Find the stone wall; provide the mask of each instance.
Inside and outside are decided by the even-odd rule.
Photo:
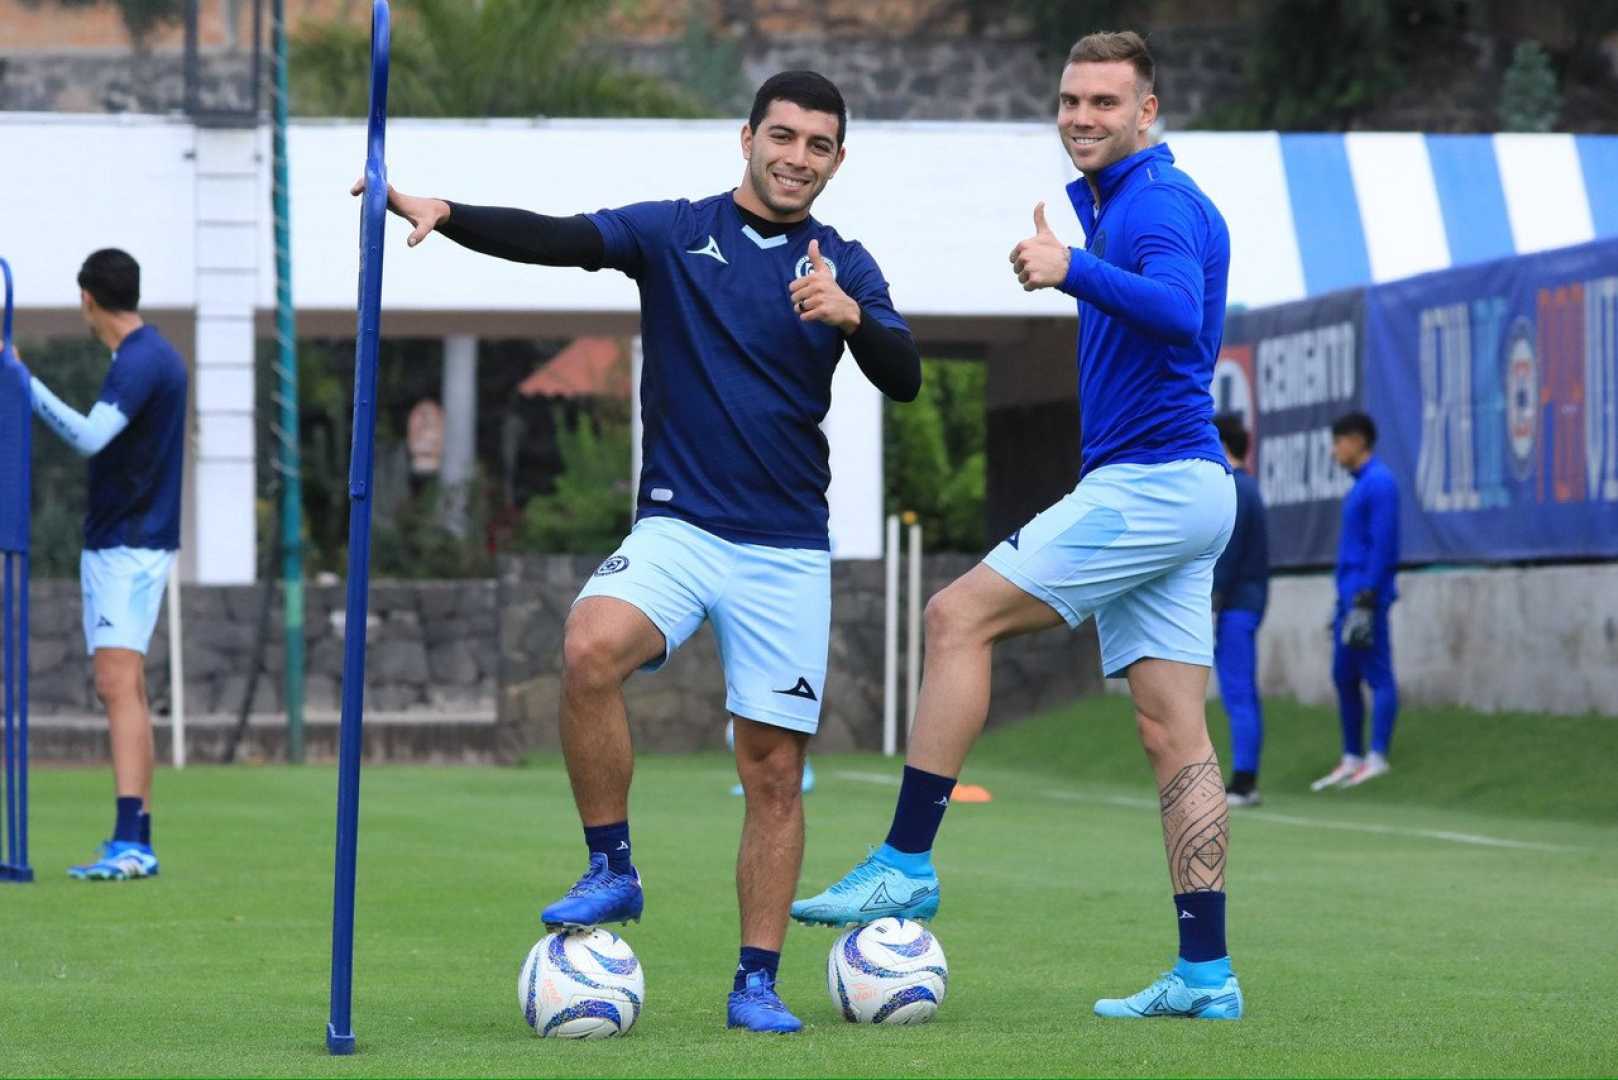
[[[980,120],[1052,120],[1060,60],[1025,39],[917,35],[895,38],[750,37],[737,45],[741,68],[735,91],[720,107],[739,117],[745,114],[757,85],[776,71],[798,67],[816,68],[839,84],[855,119]],[[183,57],[163,52],[82,55],[40,51],[0,54],[0,110],[166,113],[184,106]],[[1240,89],[1245,32],[1238,26],[1164,28],[1152,34],[1159,65],[1159,91],[1165,123],[1181,128],[1208,107]],[[250,102],[250,66],[242,54],[203,55],[199,98],[208,107],[236,110]],[[631,67],[677,80],[692,62],[686,47],[675,41],[613,45],[611,57]]]
[[[495,585],[492,581],[378,582],[371,588],[368,619],[367,710],[378,713],[491,713],[494,707],[497,664]],[[247,694],[264,587],[187,586],[181,590],[187,716],[235,715]],[[85,654],[80,589],[75,581],[34,581],[30,591],[30,709],[35,717],[98,715],[101,710],[95,698],[91,662]],[[344,588],[311,586],[306,591],[306,708],[313,718],[338,712],[343,656]],[[284,663],[279,589],[269,612],[269,634],[254,694],[254,714],[281,712]],[[147,682],[155,713],[167,713],[170,700],[167,612],[164,608],[147,657]]]
[[[499,573],[500,643],[499,756],[511,761],[530,750],[558,746],[562,624],[580,584],[600,561],[594,557],[554,556],[502,558]],[[826,752],[881,749],[882,729],[884,588],[881,561],[841,561],[833,564],[833,619],[820,731],[812,746]],[[722,747],[726,720],[724,681],[712,632],[706,626],[655,675],[636,674],[625,687],[632,735],[640,750],[675,751]],[[991,724],[1001,723],[1100,689],[1099,658],[1092,627],[1074,633],[1058,629],[996,648]],[[928,597],[975,564],[974,556],[936,554],[925,559],[922,593]]]

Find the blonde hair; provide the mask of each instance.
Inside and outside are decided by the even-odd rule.
[[[1067,59],[1068,64],[1091,63],[1128,62],[1134,67],[1138,81],[1143,87],[1142,96],[1151,93],[1155,84],[1155,63],[1145,40],[1135,31],[1110,32],[1102,31],[1083,36],[1073,45]]]

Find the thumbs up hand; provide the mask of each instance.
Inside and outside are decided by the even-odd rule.
[[[821,255],[817,240],[812,239],[808,245],[809,273],[793,281],[789,290],[790,300],[801,321],[817,321],[836,327],[846,336],[858,329],[861,314],[859,304],[846,294],[836,282],[834,270]]]
[[[1009,257],[1018,279],[1025,291],[1057,286],[1065,280],[1071,257],[1071,250],[1058,238],[1045,219],[1044,208],[1044,201],[1036,204],[1033,213],[1035,234],[1015,245]]]

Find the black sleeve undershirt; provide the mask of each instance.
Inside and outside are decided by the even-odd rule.
[[[476,206],[451,202],[451,216],[436,229],[449,239],[474,251],[512,261],[556,267],[578,267],[592,271],[601,269],[605,256],[604,241],[597,227],[586,216],[552,217],[516,208]]]
[[[436,229],[448,239],[472,250],[511,261],[557,267],[578,267],[593,271],[601,269],[605,256],[604,242],[598,229],[586,216],[552,217],[514,208],[479,206],[450,202],[451,216]],[[860,326],[847,339],[851,353],[868,380],[888,397],[905,403],[914,400],[921,386],[920,354],[912,336],[879,323],[862,308]]]
[[[886,396],[900,402],[912,402],[919,393],[922,379],[921,362],[918,347],[911,335],[880,323],[862,306],[859,326],[847,339],[850,351],[867,379]]]

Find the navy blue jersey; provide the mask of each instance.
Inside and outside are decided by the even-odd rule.
[[[98,399],[120,410],[129,424],[89,461],[89,506],[84,529],[84,547],[92,550],[121,547],[174,550],[179,547],[181,492],[188,377],[182,358],[154,327],[145,325],[128,335],[116,350]]]
[[[641,392],[644,441],[637,516],[674,516],[731,541],[824,550],[829,547],[826,493],[830,478],[828,444],[819,426],[829,408],[832,377],[846,340],[834,326],[801,320],[790,304],[789,284],[808,271],[807,244],[815,238],[840,287],[879,323],[907,332],[877,265],[864,248],[811,217],[770,239],[746,224],[729,192],[701,200],[641,203],[588,215],[603,237],[606,264],[636,279],[641,297],[643,361]]]
[[[1398,596],[1395,582],[1400,546],[1400,517],[1398,484],[1393,472],[1374,456],[1352,474],[1356,481],[1343,501],[1338,556],[1335,575],[1340,606],[1349,606],[1364,590],[1373,592],[1379,605],[1391,604]]]
[[[1243,610],[1263,614],[1267,605],[1269,565],[1266,515],[1257,480],[1245,469],[1238,468],[1232,471],[1236,494],[1236,515],[1231,536],[1214,569],[1213,591],[1219,599],[1219,610]]]
[[[1228,229],[1217,208],[1186,174],[1178,169],[1166,144],[1137,152],[1096,172],[1099,202],[1084,177],[1068,185],[1068,192],[1087,238],[1087,249],[1073,249],[1068,274],[1060,289],[1079,300],[1078,364],[1083,474],[1110,463],[1156,464],[1188,458],[1227,463],[1213,423],[1212,376],[1222,338],[1230,254]]]

